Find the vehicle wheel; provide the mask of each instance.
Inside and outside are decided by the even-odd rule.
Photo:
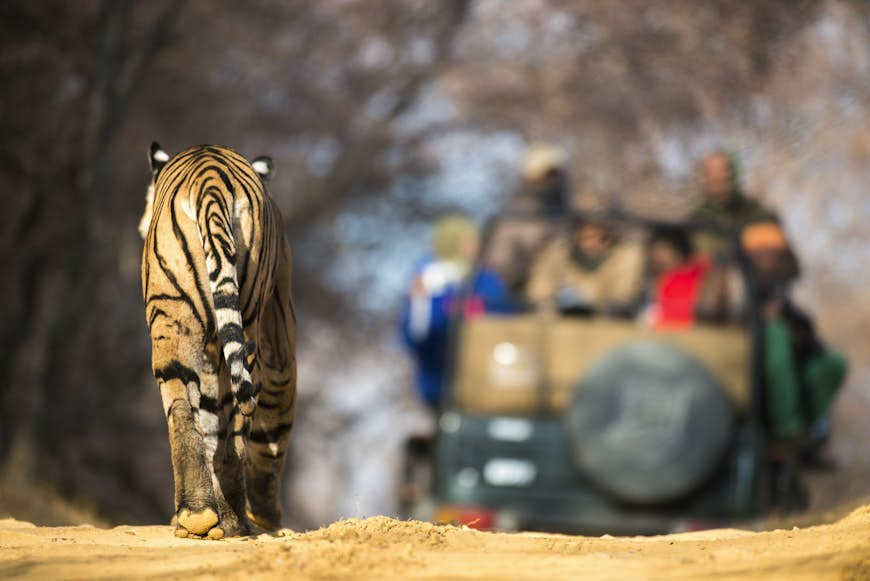
[[[703,482],[718,465],[727,446],[732,431],[733,413],[725,390],[707,369],[692,356],[671,345],[650,341],[641,341],[616,349],[605,356],[578,382],[564,420],[570,447],[577,468],[592,481],[622,501],[645,504],[667,502],[687,494]]]
[[[432,453],[434,441],[431,436],[413,435],[406,440],[403,452],[402,470],[399,494],[400,513],[408,519],[413,515],[416,505],[423,501],[430,493],[432,476]]]

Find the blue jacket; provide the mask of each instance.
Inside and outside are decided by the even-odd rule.
[[[401,310],[400,329],[405,344],[415,357],[417,390],[426,404],[434,408],[440,405],[444,385],[447,355],[447,343],[451,317],[459,306],[460,284],[447,284],[439,291],[412,302],[410,295],[404,297]],[[505,284],[494,271],[483,269],[476,273],[466,305],[466,310],[489,313],[512,313],[519,311],[519,305],[511,297]],[[422,263],[415,271],[415,277],[420,275],[425,267],[433,263],[429,260]]]

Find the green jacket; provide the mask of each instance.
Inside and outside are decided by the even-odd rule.
[[[739,191],[734,193],[729,201],[721,207],[707,199],[689,216],[691,221],[711,223],[721,227],[739,228],[751,222],[765,220],[771,220],[779,222],[778,216],[772,211],[763,206],[760,202],[746,197]]]
[[[690,221],[712,224],[724,228],[732,228],[739,229],[753,222],[768,221],[780,223],[778,215],[756,200],[746,197],[741,191],[736,191],[724,206],[719,206],[707,199],[689,216]],[[801,270],[799,262],[792,249],[788,248],[785,259],[787,263],[785,274],[787,280],[792,281],[799,278]]]
[[[765,326],[764,338],[765,344],[765,378],[767,402],[767,416],[772,436],[777,439],[788,439],[803,436],[809,426],[828,411],[838,390],[846,377],[847,363],[844,357],[835,351],[821,350],[808,356],[801,366],[797,360],[791,329],[786,321],[778,319],[768,321]]]

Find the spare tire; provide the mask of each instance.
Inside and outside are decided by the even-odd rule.
[[[733,422],[732,409],[725,390],[708,370],[692,356],[671,345],[650,341],[639,341],[619,348],[606,355],[588,371],[576,386],[564,420],[572,455],[578,469],[596,484],[622,501],[645,504],[660,503],[676,499],[690,492],[703,482],[717,466],[729,441]]]

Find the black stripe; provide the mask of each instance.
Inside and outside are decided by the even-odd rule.
[[[280,407],[282,402],[278,401],[274,403],[269,403],[262,399],[258,400],[258,407],[265,409],[276,409]]]
[[[238,295],[232,294],[219,293],[214,295],[214,305],[216,309],[227,308],[239,311],[240,309],[240,301]]]
[[[258,450],[258,454],[263,458],[268,459],[275,459],[283,457],[285,454],[286,450],[280,450],[273,454],[271,450]]]
[[[257,317],[259,313],[260,306],[259,301],[249,300],[243,309],[243,313],[244,313],[250,310],[251,311],[249,314],[245,314],[243,321],[243,326],[247,328],[253,324]],[[253,304],[253,309],[250,308]]]
[[[226,362],[227,360],[228,367],[232,368],[234,363],[238,362],[244,365],[245,363],[245,357],[244,352],[240,351],[235,351],[228,357],[226,357]]]
[[[219,331],[222,344],[225,345],[233,341],[244,344],[242,327],[236,323],[231,322],[223,325]]]
[[[258,408],[262,408],[268,410],[278,410],[276,412],[279,416],[285,414],[289,412],[293,409],[294,405],[294,400],[290,400],[288,404],[280,408],[281,402],[271,403],[266,403],[261,398],[258,402]]]
[[[185,237],[177,218],[175,204],[170,205],[170,212],[172,223],[173,231],[181,248],[185,255],[186,263],[191,265],[196,264],[189,248]],[[199,295],[201,303],[204,307],[208,303],[202,283],[198,278],[196,270],[194,268],[191,273],[194,280],[194,285]],[[208,309],[204,309],[206,313],[207,320],[205,337],[213,336],[214,331],[214,321]]]
[[[164,275],[173,287],[179,292],[179,296],[174,296],[165,294],[151,295],[146,301],[146,306],[155,300],[177,300],[186,303],[197,320],[201,327],[209,331],[208,336],[214,331],[209,320],[208,325],[200,313],[197,309],[192,299],[184,290],[171,270],[170,266],[157,247],[158,240],[155,235],[152,239],[152,254],[157,259],[158,265]]]
[[[232,403],[232,394],[227,392],[219,401],[215,398],[205,395],[200,395],[200,400],[199,409],[216,414],[220,412],[222,408]]]
[[[236,281],[231,276],[227,276],[218,281],[215,286],[218,288],[225,284],[231,284],[235,285]]]
[[[155,308],[149,317],[148,322],[149,327],[153,326],[154,323],[157,318],[162,316],[167,318],[171,318],[165,311],[159,308]],[[154,298],[155,297],[150,297],[149,302]]]
[[[250,434],[250,423],[247,423],[241,430],[231,431],[226,435],[231,438],[238,436],[242,436],[248,438]]]
[[[269,430],[256,430],[251,432],[249,438],[251,442],[261,444],[276,443],[278,439],[290,432],[294,424],[292,423],[281,424]]]
[[[221,410],[216,399],[206,395],[200,394],[199,409],[211,413],[216,414]]]
[[[287,386],[293,382],[294,376],[291,375],[285,379],[278,379],[270,378],[269,383],[270,387],[277,388],[283,388]],[[276,394],[281,393],[285,390],[282,389],[266,389],[267,393],[272,393]]]
[[[193,382],[198,386],[200,385],[199,375],[192,369],[183,365],[178,360],[174,360],[167,365],[161,368],[154,370],[154,376],[158,381],[167,382],[174,379],[178,379],[186,385]]]
[[[240,385],[237,394],[237,399],[240,401],[246,401],[252,399],[254,394],[253,389],[251,382],[247,381],[243,381]]]

